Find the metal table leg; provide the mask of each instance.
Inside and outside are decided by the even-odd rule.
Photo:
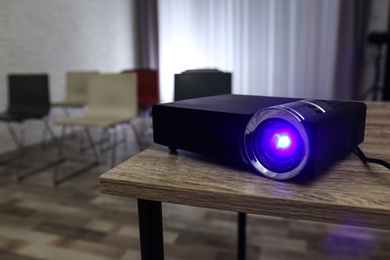
[[[246,256],[246,213],[239,212],[238,215],[238,248],[237,259],[240,260],[245,260]]]
[[[140,235],[141,255],[142,260],[164,260],[163,238],[162,211],[161,202],[138,199],[138,206],[139,228]]]

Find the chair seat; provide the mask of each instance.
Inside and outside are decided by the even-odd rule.
[[[52,102],[51,104],[52,106],[69,107],[82,107],[86,105],[85,102],[79,101],[68,101],[64,100],[66,101]]]
[[[57,120],[53,123],[60,125],[77,126],[99,127],[103,127],[105,128],[114,126],[118,124],[125,123],[126,123],[132,120],[134,118],[124,117],[102,116],[85,116],[81,117],[71,118],[69,119]]]

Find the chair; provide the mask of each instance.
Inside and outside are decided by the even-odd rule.
[[[87,103],[88,107],[85,115],[80,117],[65,119],[55,121],[55,124],[62,125],[62,130],[59,148],[59,153],[58,157],[64,156],[63,145],[65,131],[67,126],[79,126],[83,127],[90,147],[93,151],[94,161],[79,170],[76,171],[60,178],[57,166],[53,180],[54,184],[57,185],[68,179],[73,177],[99,164],[99,157],[97,148],[90,131],[90,127],[95,127],[102,128],[105,135],[113,135],[113,140],[110,148],[112,148],[111,161],[111,167],[115,166],[116,147],[119,143],[116,139],[116,134],[118,130],[122,130],[121,126],[126,125],[130,125],[133,129],[139,148],[141,148],[139,137],[136,128],[131,122],[137,115],[137,77],[135,73],[128,73],[124,74],[97,74],[89,76],[88,85],[88,92]]]
[[[100,72],[94,71],[82,71],[78,72],[74,71],[72,72],[67,72],[66,77],[66,97],[63,101],[57,102],[53,102],[51,106],[65,107],[63,108],[72,107],[84,107],[87,103],[87,87],[88,79],[91,75],[95,75]]]
[[[66,73],[66,96],[63,101],[53,102],[50,104],[54,107],[62,107],[65,115],[68,118],[72,117],[68,108],[83,108],[87,103],[87,86],[88,78],[92,75],[98,74],[98,71],[70,71]],[[45,138],[46,130],[43,134],[42,143]],[[71,131],[71,134],[74,135],[74,131]]]
[[[208,70],[188,70],[180,74],[175,74],[174,79],[174,100],[177,101],[186,99],[202,97],[225,94],[231,94],[231,83],[232,73],[225,73],[221,71],[212,69]]]
[[[159,91],[158,72],[157,70],[145,69],[136,69],[132,70],[125,70],[121,73],[137,73],[137,95],[138,107],[142,110],[148,109],[155,104],[159,103]]]
[[[56,140],[55,136],[47,119],[47,116],[50,110],[49,95],[49,86],[48,75],[44,74],[28,75],[30,74],[16,74],[12,75],[8,75],[8,107],[6,111],[0,114],[0,121],[5,122],[8,130],[18,150],[17,156],[12,156],[1,163],[7,163],[16,159],[20,159],[25,153],[25,147],[22,141],[18,136],[11,123],[23,123],[24,121],[32,119],[43,120],[45,129],[50,134],[52,139]],[[57,161],[48,163],[37,169],[32,170],[26,173],[21,174],[18,166],[18,171],[17,176],[18,180],[22,180],[27,177],[40,172],[57,164],[64,160],[60,157]]]
[[[158,71],[150,69],[136,69],[132,70],[125,70],[121,73],[137,73],[137,91],[138,107],[141,113],[141,118],[150,118],[151,112],[151,107],[155,104],[159,103],[159,86]],[[148,126],[142,133],[143,136],[146,136],[152,133],[152,127]]]

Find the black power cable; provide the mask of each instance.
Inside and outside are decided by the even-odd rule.
[[[365,164],[370,163],[374,163],[379,164],[389,169],[390,169],[390,163],[387,162],[379,159],[372,158],[366,157],[366,156],[363,152],[359,147],[356,147],[354,151],[354,152]]]

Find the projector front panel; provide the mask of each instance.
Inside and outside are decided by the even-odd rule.
[[[166,106],[154,106],[153,111],[153,124],[154,142],[175,149],[181,149],[235,162],[241,162],[246,161],[246,156],[243,147],[243,134],[247,122],[252,115],[234,114],[219,112],[199,110]]]

